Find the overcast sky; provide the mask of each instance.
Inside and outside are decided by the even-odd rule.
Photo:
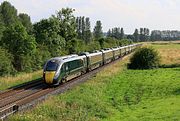
[[[56,13],[56,11],[66,7],[74,8],[76,10],[74,14],[76,16],[83,16],[90,17],[92,28],[93,28],[97,20],[101,20],[104,32],[110,28],[115,27],[123,27],[126,33],[133,33],[135,28],[146,27],[152,30],[156,29],[163,30],[180,30],[180,0],[6,0],[8,1],[17,8],[19,13],[26,13],[31,16],[32,22],[37,22],[43,18],[47,18]],[[4,1],[5,0],[0,0],[0,3]]]

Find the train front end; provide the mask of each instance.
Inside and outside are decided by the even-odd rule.
[[[59,85],[59,71],[60,63],[56,60],[50,60],[45,64],[43,72],[43,78],[46,84],[51,85]]]

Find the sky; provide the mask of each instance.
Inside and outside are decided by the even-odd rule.
[[[180,0],[8,0],[18,11],[18,13],[26,13],[30,16],[33,23],[39,21],[44,18],[48,18],[62,8],[66,8],[67,7],[75,9],[74,16],[82,16],[89,17],[91,22],[91,28],[93,29],[96,21],[101,19],[103,30],[105,33],[109,29],[115,27],[123,27],[125,32],[129,34],[134,32],[135,28],[145,27],[151,30],[180,30]],[[0,0],[1,4],[4,0]]]

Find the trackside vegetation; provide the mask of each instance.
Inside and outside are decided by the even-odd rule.
[[[31,73],[27,73],[23,72],[19,73],[16,75],[1,77],[0,78],[0,91],[5,90],[8,88],[13,88],[13,87],[24,83],[27,82],[34,80],[36,80],[42,78],[42,70],[38,71],[32,72]]]
[[[94,77],[87,82],[70,90],[63,94],[52,97],[34,109],[24,114],[19,114],[14,116],[9,119],[12,120],[24,120],[28,121],[37,120],[43,121],[44,120],[50,121],[51,120],[58,120],[62,121],[67,120],[85,120],[94,121],[98,120],[107,121],[161,121],[176,121],[180,120],[180,104],[179,106],[180,98],[180,83],[179,78],[180,67],[170,68],[161,68],[149,70],[132,70],[126,69],[128,63],[129,57],[119,62],[112,65],[100,72]],[[175,48],[176,49],[180,47],[176,44],[171,45],[153,45],[161,54],[162,57],[166,52],[162,50],[165,46],[170,49],[168,50],[173,52]],[[172,55],[168,55],[175,60],[170,63],[176,63],[176,58]],[[169,60],[162,60],[164,62]]]

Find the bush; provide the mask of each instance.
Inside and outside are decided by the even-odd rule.
[[[144,47],[143,48],[139,48],[130,59],[130,64],[127,66],[131,69],[148,69],[157,68],[159,66],[160,58],[158,52],[152,48]]]

